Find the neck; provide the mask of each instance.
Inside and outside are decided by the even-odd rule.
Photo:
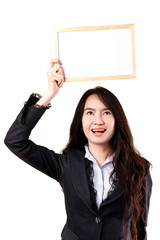
[[[107,158],[108,157],[112,154],[111,147],[107,145],[108,146],[104,145],[106,146],[102,145],[99,145],[89,144],[89,150],[92,155],[98,163],[100,167],[101,166],[102,166],[105,161]]]

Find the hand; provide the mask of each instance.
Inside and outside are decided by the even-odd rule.
[[[64,74],[63,70],[61,66],[62,65],[60,61],[61,60],[56,59],[52,59],[50,62],[50,66],[48,72],[47,71],[48,81],[48,91],[52,96],[53,94],[53,97],[58,93],[64,82]]]
[[[63,70],[61,66],[61,62],[57,59],[52,59],[50,62],[50,66],[48,72],[47,71],[48,79],[48,88],[47,92],[43,96],[37,103],[39,105],[47,106],[47,105],[57,94],[62,86],[64,82],[64,74]]]

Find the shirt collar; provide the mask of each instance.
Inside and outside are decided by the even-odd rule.
[[[87,143],[85,146],[85,158],[86,158],[93,162],[94,163],[98,164],[96,160],[90,152]],[[101,167],[105,165],[105,164],[112,163],[113,162],[113,158],[114,154],[108,157],[107,158]]]

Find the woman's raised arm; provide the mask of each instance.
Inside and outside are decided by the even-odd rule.
[[[55,152],[48,149],[42,146],[37,145],[29,139],[30,133],[44,113],[46,111],[48,103],[55,97],[59,90],[62,86],[64,81],[64,74],[59,60],[51,60],[50,66],[48,72],[48,88],[46,93],[40,100],[38,94],[33,94],[31,95],[9,130],[6,136],[4,141],[7,147],[17,156],[27,163],[51,177],[59,181],[59,180],[64,169],[64,165],[66,164],[66,157],[62,154],[56,154]],[[39,108],[35,107],[36,104],[43,106]]]

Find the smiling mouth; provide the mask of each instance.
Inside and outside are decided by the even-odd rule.
[[[105,129],[92,129],[91,131],[94,133],[103,133],[107,130]]]

